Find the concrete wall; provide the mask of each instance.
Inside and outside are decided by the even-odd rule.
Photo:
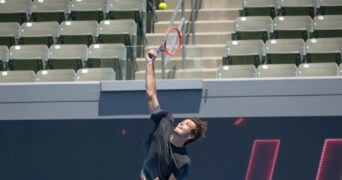
[[[276,79],[202,80],[163,80],[157,81],[158,94],[162,108],[167,109],[180,118],[195,115],[202,117],[260,117],[313,116],[338,116],[342,115],[340,108],[342,100],[342,79],[337,77],[329,78],[310,78]],[[144,81],[118,81],[116,82],[62,83],[5,84],[0,84],[0,120],[11,120],[30,119],[34,120],[63,119],[97,119],[144,118],[148,117]]]

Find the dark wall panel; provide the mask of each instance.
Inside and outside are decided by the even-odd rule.
[[[143,150],[142,145],[144,137],[148,134],[152,127],[152,123],[143,119],[119,119],[115,120],[45,120],[33,121],[29,120],[5,121],[0,121],[0,179],[12,180],[33,179],[55,180],[76,179],[90,180],[99,179],[103,180],[110,179],[137,179],[143,160]],[[188,149],[192,160],[192,165],[189,180],[232,179],[244,179],[246,173],[252,146],[255,139],[281,139],[280,147],[274,171],[273,179],[280,180],[292,180],[315,179],[323,145],[325,138],[342,138],[342,117],[284,117],[280,118],[221,118],[205,119],[210,123],[206,138],[197,143],[189,145]]]

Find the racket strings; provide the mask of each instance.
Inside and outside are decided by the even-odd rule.
[[[170,54],[174,54],[178,52],[181,45],[181,40],[178,31],[176,29],[172,29],[167,35],[165,39],[164,46],[164,50],[168,52]]]

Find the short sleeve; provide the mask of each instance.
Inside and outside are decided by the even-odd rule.
[[[160,120],[164,118],[166,118],[171,121],[172,121],[173,124],[173,118],[172,114],[167,111],[163,110],[162,111],[159,107],[158,109],[155,109],[151,114],[151,115],[150,119],[154,121],[153,122],[156,124],[159,124]]]

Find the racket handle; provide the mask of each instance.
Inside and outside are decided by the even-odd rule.
[[[153,57],[154,59],[154,55],[150,53],[148,53],[148,57],[152,59]],[[155,49],[157,55],[159,53],[160,49],[161,48],[157,48],[158,49]]]

